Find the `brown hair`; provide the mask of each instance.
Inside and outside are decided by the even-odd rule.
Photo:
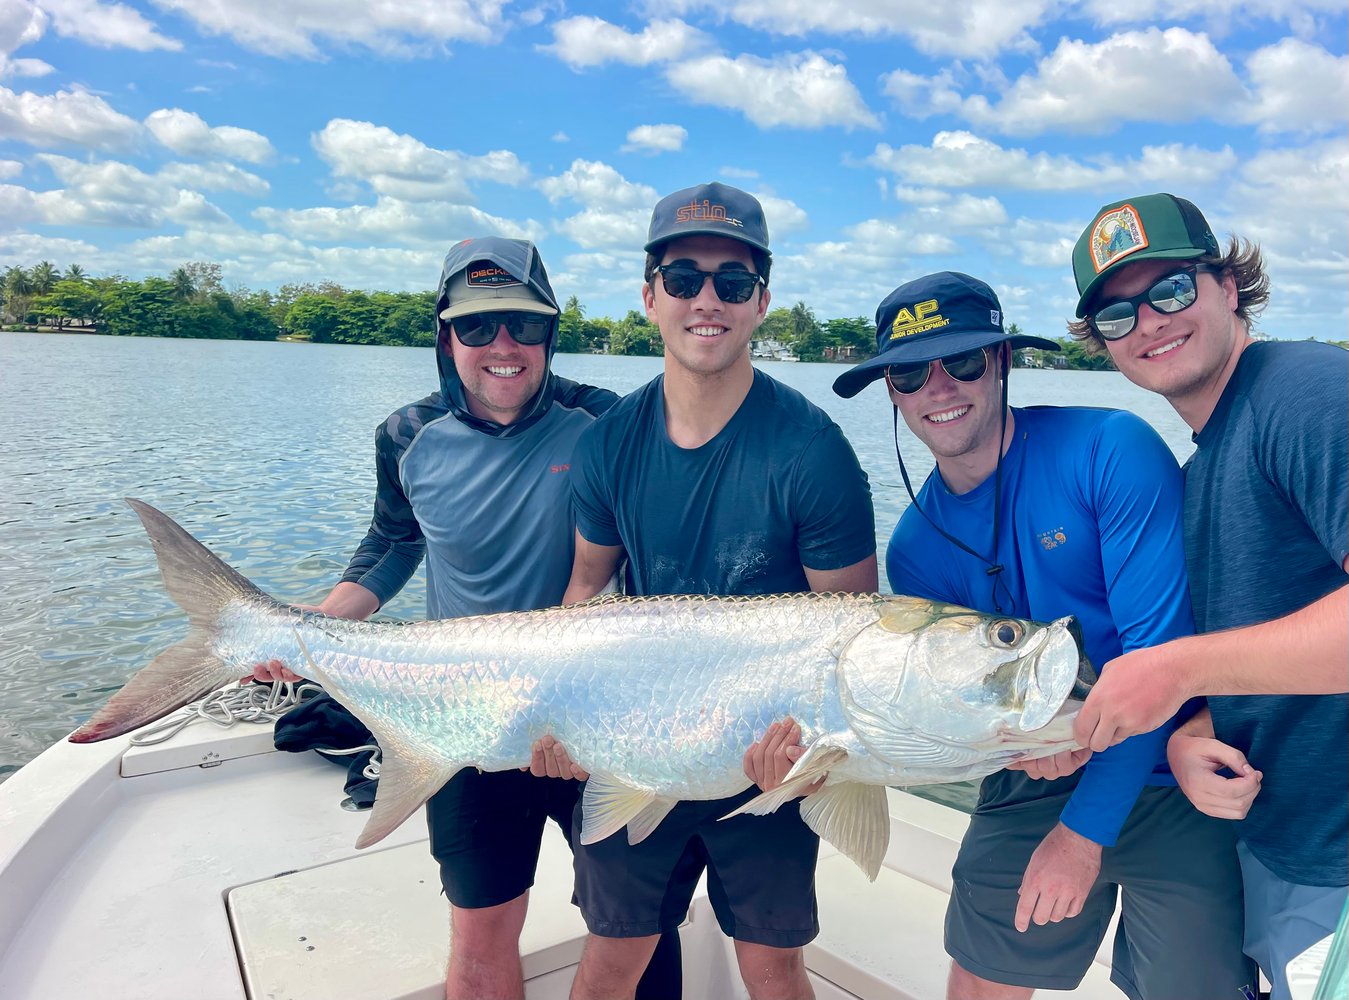
[[[1255,318],[1263,309],[1269,297],[1270,284],[1259,245],[1233,235],[1223,255],[1209,254],[1194,259],[1193,263],[1212,269],[1219,281],[1229,275],[1233,278],[1237,292],[1236,315],[1249,329]],[[1100,353],[1105,350],[1105,342],[1086,319],[1069,321],[1068,330],[1072,337],[1080,341],[1089,353]]]
[[[760,249],[746,244],[750,253],[755,272],[763,279],[763,287],[767,287],[769,280],[772,261],[771,255]],[[652,252],[647,252],[644,269],[644,282],[654,288],[654,280],[657,268],[661,263],[666,245],[662,245]]]

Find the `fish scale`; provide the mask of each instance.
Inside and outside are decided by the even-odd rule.
[[[1013,762],[1072,748],[1071,721],[1091,675],[1070,618],[1046,625],[979,613],[939,602],[875,594],[607,597],[568,607],[415,623],[353,622],[295,608],[266,596],[165,515],[146,504],[130,501],[151,537],[166,588],[191,621],[189,636],[162,652],[70,738],[77,743],[105,739],[155,719],[271,659],[319,682],[374,733],[383,753],[379,792],[358,846],[377,843],[465,766],[498,771],[526,765],[536,739],[552,734],[591,775],[582,798],[581,842],[590,843],[626,828],[633,842],[649,834],[679,799],[724,799],[750,786],[741,764],[747,748],[787,715],[799,722],[805,751],[780,787],[755,797],[730,814],[771,812],[823,778],[823,788],[801,802],[804,821],[875,878],[890,829],[883,786],[976,778]]]

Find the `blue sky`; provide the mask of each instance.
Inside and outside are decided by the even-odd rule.
[[[93,274],[162,275],[189,259],[220,262],[227,285],[270,289],[287,282],[333,280],[353,288],[414,290],[433,287],[447,246],[465,236],[499,233],[536,239],[560,296],[577,295],[592,315],[619,315],[639,305],[641,248],[651,207],[664,193],[715,178],[752,190],[764,202],[776,252],[772,286],[777,305],[804,300],[822,317],[868,315],[891,287],[931,270],[962,269],[991,282],[1022,329],[1058,336],[1076,301],[1068,262],[1073,239],[1103,202],[1164,189],[1196,201],[1221,237],[1233,231],[1263,244],[1276,291],[1259,327],[1274,337],[1344,339],[1349,311],[1349,28],[1344,0],[1080,0],[669,0],[663,3],[310,0],[0,0],[0,264],[77,263]]]

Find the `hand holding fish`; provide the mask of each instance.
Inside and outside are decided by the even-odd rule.
[[[546,735],[533,744],[530,765],[520,770],[529,770],[535,777],[547,777],[586,780],[590,776],[585,770],[571,760],[565,748],[551,735]]]
[[[1074,917],[1080,914],[1087,897],[1100,872],[1102,847],[1059,823],[1046,836],[1033,854],[1025,872],[1019,892],[1020,898],[1014,918],[1015,929],[1025,933],[1032,921],[1039,926]]]
[[[1159,646],[1127,652],[1106,664],[1086,700],[1074,725],[1074,738],[1083,746],[1099,752],[1132,736],[1154,730],[1171,718],[1194,692],[1187,690],[1183,666],[1169,650],[1173,642]]]
[[[1216,739],[1177,732],[1168,742],[1168,759],[1177,782],[1188,799],[1199,811],[1213,817],[1232,820],[1243,819],[1261,788],[1262,772],[1253,768],[1240,750]],[[1226,767],[1235,777],[1227,778],[1218,773]]]
[[[1034,780],[1052,780],[1070,775],[1083,766],[1092,755],[1093,751],[1089,748],[1063,750],[1051,756],[1015,762],[1008,764],[1006,770],[1021,770]]]
[[[742,763],[746,776],[765,793],[781,785],[795,763],[806,751],[800,744],[801,732],[800,726],[791,717],[770,725],[762,740],[754,742],[746,751]],[[802,795],[809,795],[819,790],[825,780],[821,778],[803,791]]]

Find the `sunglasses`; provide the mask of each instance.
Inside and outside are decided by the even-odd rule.
[[[1088,317],[1089,324],[1104,340],[1111,341],[1121,339],[1133,331],[1137,324],[1139,306],[1145,302],[1160,313],[1173,314],[1189,308],[1197,300],[1196,271],[1212,271],[1207,267],[1191,265],[1161,279],[1138,295],[1113,301],[1099,308]]]
[[[700,293],[707,278],[712,278],[714,291],[721,301],[736,304],[746,302],[763,280],[761,276],[745,270],[733,270],[703,271],[688,265],[676,263],[658,266],[655,270],[660,273],[664,290],[671,296],[682,299],[692,299]]]
[[[952,379],[965,383],[972,383],[982,379],[988,368],[988,355],[985,348],[980,348],[939,359],[940,365]],[[899,394],[907,395],[919,392],[928,380],[931,369],[930,361],[916,364],[893,364],[886,367],[885,376],[891,388]]]
[[[532,346],[544,343],[548,339],[554,317],[541,314],[515,311],[497,312],[472,313],[454,318],[451,322],[452,328],[460,343],[467,347],[482,347],[493,343],[503,325],[517,343],[523,346]]]

